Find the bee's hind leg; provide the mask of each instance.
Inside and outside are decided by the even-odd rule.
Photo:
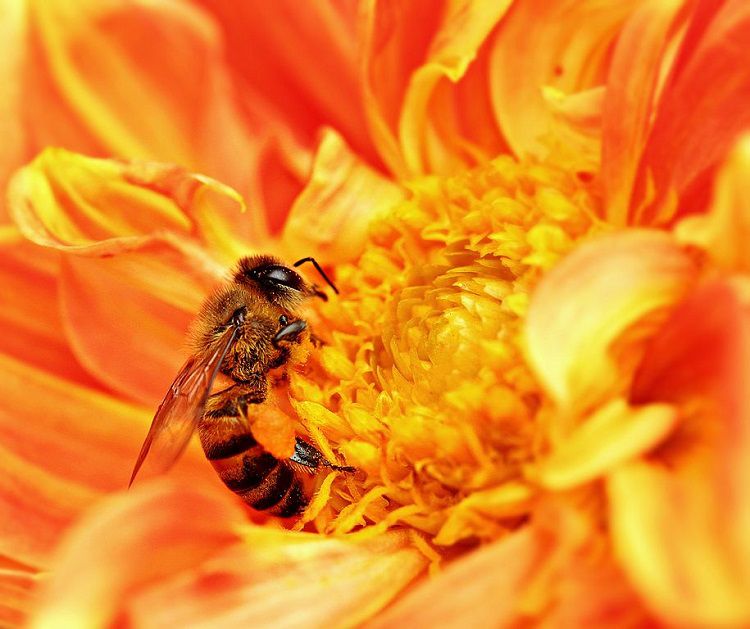
[[[305,467],[311,472],[315,471],[320,467],[324,467],[339,471],[350,472],[356,471],[356,468],[349,466],[341,466],[335,465],[326,460],[320,451],[312,445],[298,437],[297,436],[295,444],[295,453],[288,459],[292,462]]]

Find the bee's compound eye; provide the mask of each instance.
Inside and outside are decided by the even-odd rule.
[[[288,320],[286,316],[285,315],[281,315],[279,318],[279,324],[282,326],[286,326],[288,322]]]

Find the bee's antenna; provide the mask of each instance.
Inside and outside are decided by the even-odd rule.
[[[314,258],[310,257],[305,257],[295,262],[293,266],[297,267],[307,262],[311,262],[315,268],[318,272],[333,290],[337,294],[339,294],[339,291],[333,283],[328,277],[319,264]]]

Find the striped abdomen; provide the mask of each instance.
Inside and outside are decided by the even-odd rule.
[[[300,513],[308,503],[303,484],[288,461],[279,461],[257,443],[246,424],[237,417],[225,417],[218,418],[204,418],[198,428],[200,439],[205,454],[226,486],[241,497],[252,508],[280,517],[289,517]]]

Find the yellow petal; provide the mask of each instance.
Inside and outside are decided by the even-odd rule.
[[[676,236],[679,241],[697,246],[707,251],[716,265],[726,271],[746,273],[750,271],[750,202],[750,135],[745,135],[739,141],[717,175],[711,207],[707,214],[687,217],[677,225]]]
[[[476,161],[476,154],[483,151],[478,147],[466,147],[475,141],[462,132],[466,127],[476,131],[478,119],[480,128],[490,127],[484,139],[475,140],[482,146],[490,135],[495,141],[492,153],[497,154],[501,148],[494,122],[489,114],[485,115],[488,100],[485,62],[476,60],[486,39],[509,6],[510,2],[462,2],[367,2],[364,20],[365,44],[363,76],[365,105],[372,136],[381,156],[391,171],[400,179],[428,172],[449,172],[468,162]],[[463,85],[459,85],[472,63],[477,63],[481,70]],[[470,103],[474,117],[466,114],[459,103]]]
[[[562,121],[556,118],[543,97],[543,88],[550,87],[565,95],[571,95],[602,84],[612,44],[622,24],[637,4],[634,0],[612,4],[586,0],[575,2],[549,2],[545,0],[529,0],[514,5],[492,45],[490,67],[490,85],[496,118],[512,150],[518,155],[546,155],[550,147],[544,143],[555,134]]]
[[[426,60],[411,76],[404,97],[398,127],[398,136],[407,170],[414,174],[428,172],[449,172],[457,166],[451,162],[450,154],[458,152],[449,145],[442,145],[440,120],[434,121],[433,110],[429,107],[432,96],[441,81],[459,82],[475,59],[481,46],[496,25],[505,14],[511,4],[510,0],[490,1],[464,0],[448,4],[440,29],[435,35]],[[477,102],[487,94],[481,92],[476,94]]]
[[[552,490],[565,490],[595,479],[605,474],[620,464],[647,452],[666,438],[676,424],[677,418],[676,410],[667,404],[654,404],[639,408],[630,408],[623,399],[616,399],[599,410],[560,442],[554,446],[551,454],[542,460],[534,470],[534,475],[542,485]]]
[[[747,596],[747,583],[740,580],[733,564],[736,558],[722,552],[722,516],[715,511],[710,492],[701,478],[680,480],[655,466],[644,463],[632,463],[616,469],[609,477],[607,487],[610,504],[610,521],[616,554],[634,585],[646,602],[663,621],[671,625],[712,626],[746,626],[750,620],[750,602]]]
[[[314,256],[323,261],[344,262],[358,257],[362,252],[370,223],[390,210],[404,196],[401,189],[369,167],[353,154],[337,133],[331,130],[325,130],[318,147],[310,177],[305,187],[295,201],[286,222],[282,238],[285,248],[291,259],[307,256]]]
[[[601,237],[582,245],[545,276],[532,297],[526,327],[528,357],[539,379],[558,405],[568,409],[584,409],[625,386],[613,347],[625,331],[648,315],[661,312],[676,302],[684,293],[693,277],[694,268],[689,258],[681,251],[668,234],[655,231],[635,230]]]

